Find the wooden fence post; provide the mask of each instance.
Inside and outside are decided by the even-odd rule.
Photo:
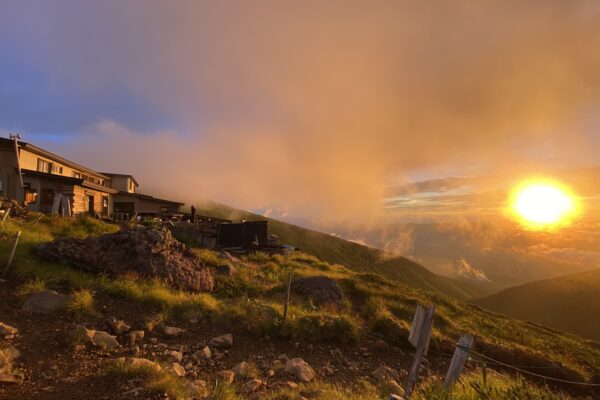
[[[21,233],[21,231],[17,231],[12,249],[7,263],[3,271],[2,276],[3,277],[5,277],[12,263],[16,250],[17,246]]]
[[[12,207],[13,206],[9,206],[5,211],[5,212],[2,218],[1,224],[3,224],[7,219],[10,213],[10,211]]]
[[[473,336],[468,335],[461,336],[457,345],[449,368],[444,381],[444,386],[446,390],[450,389],[458,379],[464,367],[464,365],[468,357],[469,351],[472,345],[474,340]]]
[[[286,299],[284,304],[283,319],[282,326],[284,326],[286,322],[288,311],[289,304],[290,300],[291,290],[291,286],[293,273],[290,273],[288,279],[287,288]]]
[[[422,358],[427,352],[431,335],[435,305],[432,305],[425,311],[418,306],[413,323],[413,328],[409,337],[410,342],[416,345],[416,351],[413,363],[410,370],[405,388],[405,399],[410,399],[416,383]]]
[[[487,387],[487,364],[484,360],[483,364],[483,368],[482,373],[483,384],[484,388]]]

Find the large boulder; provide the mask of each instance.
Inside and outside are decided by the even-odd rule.
[[[23,311],[31,313],[39,313],[48,314],[65,309],[72,299],[72,295],[63,295],[51,290],[44,290],[46,291],[37,292],[29,295],[22,307]]]
[[[341,310],[343,296],[342,291],[336,281],[325,276],[312,276],[297,279],[292,282],[291,289],[296,294],[310,298],[316,306],[331,305]]]
[[[67,261],[82,268],[115,276],[134,273],[141,277],[152,278],[157,277],[162,279],[174,288],[196,291],[211,292],[214,286],[214,279],[209,269],[204,266],[196,253],[174,238],[168,229],[156,229],[139,226],[132,229],[125,229],[116,233],[106,234],[99,237],[82,239],[70,238],[62,238],[42,245],[37,248],[38,255],[45,258]]]

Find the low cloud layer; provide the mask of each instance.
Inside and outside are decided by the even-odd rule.
[[[52,149],[100,169],[133,172],[150,191],[189,201],[206,197],[244,208],[283,210],[296,219],[310,217],[315,224],[366,217],[379,210],[390,184],[401,183],[419,171],[434,170],[444,177],[448,172],[514,174],[514,165],[570,165],[590,162],[598,145],[599,121],[594,120],[600,98],[600,9],[595,1],[499,2],[329,2],[325,3],[108,1],[91,4],[72,1],[26,3],[15,1],[4,4],[0,22],[0,49],[10,56],[0,86],[0,129],[19,129],[34,143],[37,135]]]

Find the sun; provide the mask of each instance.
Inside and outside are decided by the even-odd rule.
[[[577,209],[576,198],[566,187],[558,183],[549,181],[530,181],[521,185],[514,191],[511,203],[513,212],[521,221],[526,226],[533,229],[542,229],[555,227],[568,224],[576,213]]]

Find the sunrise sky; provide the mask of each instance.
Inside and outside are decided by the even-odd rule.
[[[596,166],[600,140],[600,3],[596,1],[548,1],[490,2],[486,1],[362,2],[273,2],[121,1],[86,2],[82,1],[3,1],[0,16],[0,135],[18,130],[26,140],[101,170],[133,173],[144,185],[143,190],[187,201],[210,199],[315,226],[377,215],[384,210],[417,207],[420,213],[493,212],[501,206],[512,184],[533,175],[554,175],[573,183],[590,202],[598,193],[592,184],[600,173],[590,168],[583,176],[573,171]],[[413,183],[435,179],[436,191]]]

